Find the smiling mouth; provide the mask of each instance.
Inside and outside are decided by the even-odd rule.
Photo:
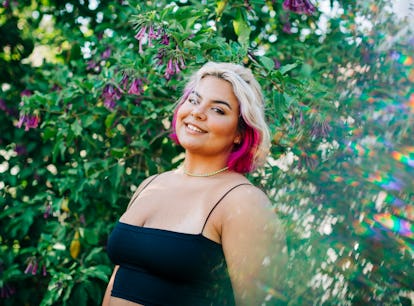
[[[206,131],[204,131],[197,127],[191,124],[186,124],[186,126],[189,130],[200,133],[206,133]]]

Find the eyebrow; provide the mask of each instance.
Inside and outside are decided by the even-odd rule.
[[[228,102],[220,100],[214,100],[211,102],[218,104],[222,104],[226,106],[231,110],[232,110],[232,108]],[[193,90],[192,93],[194,93],[198,98],[202,99],[202,97],[197,91]]]

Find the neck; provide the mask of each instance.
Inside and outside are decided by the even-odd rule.
[[[227,170],[230,167],[226,166],[222,168],[212,172],[202,173],[193,173],[186,171],[185,167],[184,169],[184,173],[189,176],[198,177],[207,177],[216,175]]]
[[[215,159],[201,158],[196,158],[193,156],[186,156],[186,157],[183,163],[183,171],[186,175],[190,176],[205,177],[212,176],[226,171],[228,168],[226,164],[226,160],[220,160],[216,158]]]

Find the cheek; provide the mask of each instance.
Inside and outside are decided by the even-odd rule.
[[[179,105],[175,111],[174,118],[174,122],[172,123],[176,125],[175,126],[181,122],[182,120],[186,115],[186,110],[184,105],[182,104],[183,105]]]

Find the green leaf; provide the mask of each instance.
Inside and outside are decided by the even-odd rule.
[[[111,173],[110,180],[112,183],[114,188],[116,189],[119,185],[122,175],[123,177],[124,171],[124,166],[118,163],[113,167],[112,168]]]
[[[299,65],[296,63],[292,63],[294,64],[289,64],[282,66],[279,70],[282,75],[285,74],[290,71],[296,68]]]
[[[306,77],[309,78],[311,75],[313,70],[311,65],[307,64],[308,63],[303,63],[301,69],[301,74]]]
[[[249,39],[251,31],[251,29],[247,22],[243,13],[242,14],[242,9],[238,9],[236,17],[233,21],[233,27],[235,32],[238,37],[238,41],[244,49],[247,49],[249,45]]]
[[[85,228],[84,231],[84,238],[88,244],[93,245],[97,245],[99,242],[99,232],[95,229],[94,228],[90,229]]]
[[[115,157],[116,158],[120,158],[124,157],[125,153],[126,155],[127,149],[128,148],[124,147],[122,148],[112,148],[110,152],[111,152],[111,156]]]
[[[220,0],[218,1],[217,2],[216,11],[216,15],[220,18],[228,2],[228,0]]]
[[[279,115],[280,115],[287,110],[287,105],[285,97],[282,93],[275,91],[273,94],[273,104],[275,109],[275,113]]]
[[[274,61],[270,58],[265,56],[261,56],[263,57],[260,57],[260,61],[266,69],[270,71],[274,69]]]
[[[76,306],[87,306],[88,304],[88,296],[86,288],[86,286],[90,285],[90,282],[88,281],[83,281],[74,288],[73,291],[71,298],[71,300],[77,301],[76,302]],[[92,296],[91,298],[96,300],[96,296]]]
[[[101,265],[97,265],[99,266],[94,266],[82,269],[81,268],[82,274],[84,274],[89,278],[97,278],[102,280],[106,282],[108,281],[108,277],[111,271],[109,267],[107,266]]]
[[[48,127],[44,129],[42,136],[43,136],[43,140],[46,141],[52,139],[56,136],[56,128],[50,127]]]
[[[96,118],[92,115],[88,115],[83,117],[82,118],[82,125],[83,127],[87,127],[91,125],[95,122]]]
[[[72,130],[75,136],[80,136],[82,133],[82,126],[80,124],[79,120],[75,120],[72,124],[71,126],[71,130]]]
[[[105,122],[105,126],[108,130],[109,129],[111,128],[116,116],[116,112],[113,112],[111,113],[106,117]]]

